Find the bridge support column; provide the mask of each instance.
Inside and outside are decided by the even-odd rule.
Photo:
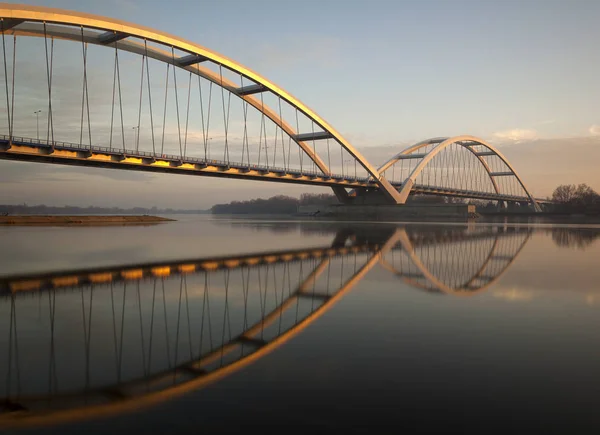
[[[349,195],[345,188],[344,188],[340,186],[332,186],[332,189],[336,197],[341,204],[352,204],[354,198]]]

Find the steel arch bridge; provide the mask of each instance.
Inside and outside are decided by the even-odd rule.
[[[378,265],[384,274],[390,271],[416,289],[458,296],[470,296],[483,292],[497,282],[515,260],[531,236],[531,230],[524,228],[450,228],[441,232],[424,232],[408,227],[390,227],[386,233],[340,229],[329,246],[237,256],[130,265],[0,278],[0,318],[5,319],[0,325],[2,355],[8,359],[6,385],[0,384],[0,428],[46,424],[110,415],[151,405],[203,387],[248,365],[287,342],[321,317]],[[44,319],[39,321],[34,340],[23,340],[22,325],[16,315],[36,303],[43,304]],[[59,327],[65,321],[71,321],[73,297],[80,307],[84,332]],[[47,357],[26,350],[30,347],[49,349]],[[58,353],[53,350],[68,339],[73,345]],[[22,367],[39,368],[37,373],[22,373]],[[170,299],[179,301],[175,310],[166,302]],[[452,261],[431,261],[452,254]],[[39,384],[48,385],[47,392],[40,389]],[[93,367],[103,367],[101,376]]]
[[[221,55],[196,44],[156,30],[104,17],[57,9],[0,3],[0,31],[2,35],[2,81],[5,97],[0,100],[7,117],[0,119],[0,159],[122,169],[329,186],[343,203],[359,202],[375,190],[382,203],[404,205],[409,194],[416,193],[500,201],[529,203],[538,211],[537,203],[506,159],[490,144],[470,136],[425,141],[398,154],[378,170],[335,129],[299,100],[255,72]],[[404,173],[404,162],[416,164]]]

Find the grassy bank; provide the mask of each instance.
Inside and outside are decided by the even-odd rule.
[[[174,219],[145,215],[96,215],[92,216],[86,215],[16,215],[14,216],[0,216],[0,225],[12,225],[16,226],[27,225],[35,226],[48,225],[115,225],[138,224],[151,224],[172,221]]]

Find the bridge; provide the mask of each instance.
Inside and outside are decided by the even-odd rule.
[[[379,167],[372,164],[335,129],[299,100],[255,72],[202,46],[156,30],[113,19],[57,9],[0,3],[0,31],[2,35],[2,67],[4,94],[0,108],[7,116],[0,120],[0,159],[34,162],[314,185],[331,187],[342,204],[360,203],[405,204],[410,194],[421,194],[524,204],[539,212],[541,200],[534,198],[507,159],[489,142],[470,136],[432,138],[401,151]],[[42,134],[40,138],[40,114],[42,118]]]
[[[47,424],[111,415],[153,405],[201,388],[243,368],[288,342],[320,318],[371,273],[391,274],[409,286],[426,293],[462,297],[474,296],[493,286],[511,266],[531,236],[532,229],[515,227],[449,227],[444,230],[423,231],[416,227],[388,226],[385,231],[362,228],[341,229],[332,238],[331,244],[312,248],[233,256],[125,265],[0,278],[0,348],[7,363],[1,366],[6,384],[0,384],[0,428]],[[37,310],[40,316],[36,322],[24,322],[19,318],[35,316]],[[75,319],[83,325],[83,330],[66,327]]]

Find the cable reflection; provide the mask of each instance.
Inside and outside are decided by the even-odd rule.
[[[289,340],[325,313],[378,264],[418,289],[462,296],[475,294],[488,288],[507,270],[529,239],[532,231],[526,228],[483,227],[420,231],[418,227],[399,227],[339,229],[330,245],[317,248],[173,262],[143,264],[0,278],[0,320],[0,348],[5,356],[5,384],[0,386],[0,427],[54,423],[111,414],[151,405],[202,387],[246,366]]]

